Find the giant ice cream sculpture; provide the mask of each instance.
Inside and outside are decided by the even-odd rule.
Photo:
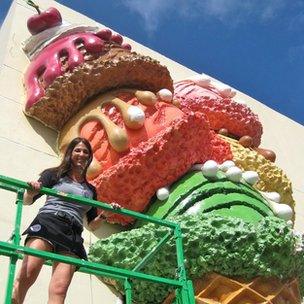
[[[281,169],[274,164],[275,156],[274,152],[259,147],[263,128],[257,117],[248,106],[234,101],[234,90],[202,74],[174,84],[167,69],[151,58],[131,52],[131,46],[124,43],[121,36],[108,30],[80,25],[63,25],[58,10],[44,27],[29,22],[30,28],[34,34],[24,45],[24,49],[31,61],[24,78],[27,96],[25,113],[59,132],[58,141],[59,151],[63,151],[67,143],[76,136],[83,136],[92,143],[94,158],[87,177],[96,187],[99,201],[116,202],[129,209],[180,222],[183,229],[186,264],[189,277],[194,280],[197,303],[300,303],[299,284],[303,284],[303,254],[301,237],[293,232],[292,227],[294,202],[292,196],[291,183]],[[118,233],[93,245],[90,250],[90,260],[131,269],[153,246],[166,231],[137,222],[131,231]],[[172,303],[172,297],[166,286],[134,281],[134,300],[138,303]],[[173,245],[169,243],[163,251],[144,271],[169,278],[175,276],[174,254]],[[116,215],[109,215],[108,223],[132,224],[132,219]],[[115,286],[122,289],[118,281]]]

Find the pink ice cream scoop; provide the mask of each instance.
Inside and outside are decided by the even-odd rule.
[[[214,86],[210,84],[201,86],[190,79],[174,83],[174,99],[179,101],[182,110],[186,112],[192,111],[204,113],[209,120],[210,128],[217,131],[223,128],[227,129],[230,134],[239,138],[246,135],[252,137],[254,146],[258,146],[260,144],[262,132],[262,126],[256,115],[251,110],[248,106],[239,103],[235,101],[229,96],[225,95]]]

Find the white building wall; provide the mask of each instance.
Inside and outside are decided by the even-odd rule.
[[[30,35],[26,26],[26,20],[32,15],[34,10],[28,6],[21,0],[14,0],[1,29],[0,38],[2,45],[0,51],[0,174],[24,180],[31,180],[37,178],[39,172],[46,168],[57,164],[56,147],[56,133],[36,121],[25,116],[22,111],[24,99],[24,93],[22,83],[23,74],[28,64],[28,60],[21,49],[21,42]],[[303,181],[304,163],[301,158],[304,153],[304,127],[238,91],[236,98],[245,101],[260,118],[264,128],[264,133],[261,146],[275,151],[277,155],[277,163],[287,174],[293,183],[294,197],[297,203],[296,208],[297,215],[296,222],[296,228],[304,233],[304,196]],[[92,276],[76,273],[71,285],[66,303],[89,303],[116,303],[117,298],[113,295],[109,289]],[[13,227],[15,207],[14,203],[15,195],[0,189],[0,199],[2,206],[0,214],[0,240],[7,240],[11,234]],[[155,58],[168,67],[174,80],[181,80],[186,77],[193,75],[195,72],[127,38],[126,42],[130,43],[135,51]],[[51,267],[44,267],[37,283],[30,291],[26,303],[37,304],[45,303],[51,271]],[[42,10],[52,6],[57,7],[65,20],[71,23],[80,23],[88,25],[96,25],[96,22],[70,9],[50,0],[38,1]],[[8,265],[8,259],[0,257],[0,303],[4,302],[4,298]],[[40,200],[32,206],[24,208],[22,229],[26,228],[44,201]],[[86,230],[85,235],[85,244],[87,248],[91,242],[97,238]],[[104,227],[96,234],[109,234],[114,228]]]

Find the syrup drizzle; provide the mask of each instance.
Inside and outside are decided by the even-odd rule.
[[[48,46],[43,50],[41,52],[30,65],[25,74],[25,84],[27,95],[26,110],[27,110],[36,103],[39,99],[45,95],[45,88],[49,86],[57,77],[68,71],[72,71],[76,67],[89,58],[85,53],[97,54],[102,52],[104,48],[104,41],[92,33],[78,33],[73,35],[60,39]]]

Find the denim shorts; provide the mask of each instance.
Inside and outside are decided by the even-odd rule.
[[[83,228],[80,226],[72,222],[68,216],[63,216],[62,217],[63,213],[58,212],[56,213],[39,213],[27,229],[22,234],[27,236],[25,240],[25,244],[31,238],[39,238],[44,240],[50,243],[53,247],[53,253],[66,253],[70,254],[75,255],[80,258],[87,260],[87,257],[85,249],[83,245],[83,239],[81,235]]]

